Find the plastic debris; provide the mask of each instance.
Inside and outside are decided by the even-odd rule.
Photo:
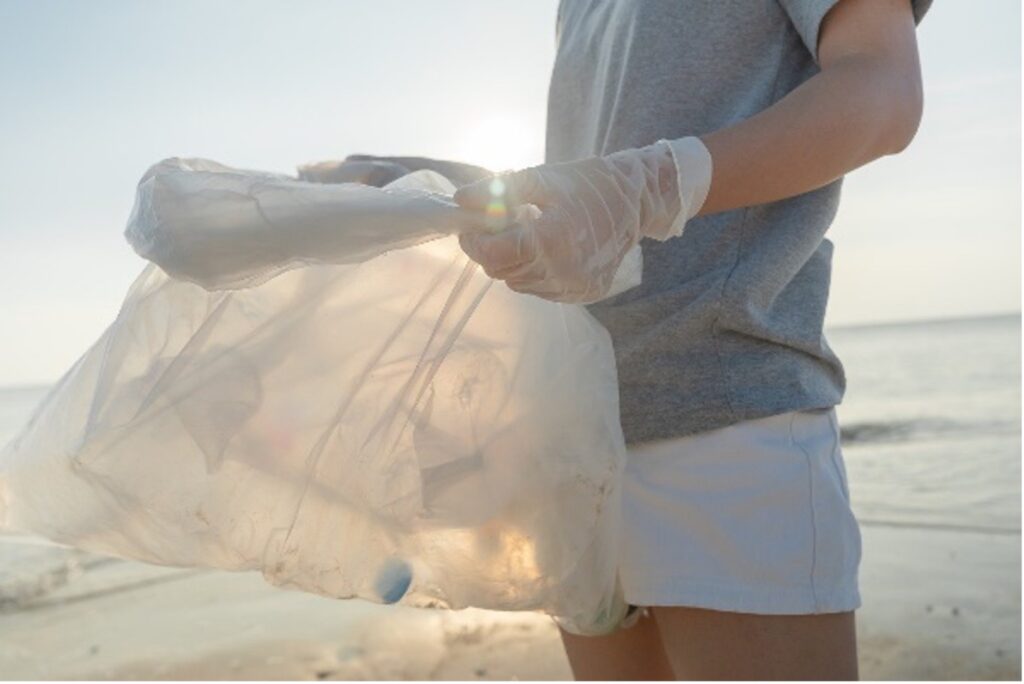
[[[478,222],[450,202],[451,184],[437,174],[418,171],[382,189],[359,185],[323,185],[196,160],[171,159],[154,166],[141,181],[126,236],[139,253],[152,260],[133,284],[115,321],[52,389],[21,433],[0,454],[0,527],[29,532],[85,550],[166,565],[261,571],[270,582],[327,596],[422,606],[546,611],[572,632],[601,633],[616,626],[626,610],[616,585],[620,483],[625,451],[619,420],[617,378],[609,335],[584,308],[521,295],[488,278],[463,254],[454,235]],[[639,276],[637,254],[624,278],[634,284]]]

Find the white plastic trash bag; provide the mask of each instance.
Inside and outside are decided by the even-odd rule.
[[[615,626],[625,610],[616,585],[620,483],[625,451],[619,420],[617,378],[609,335],[584,309],[518,294],[489,279],[463,255],[453,234],[475,223],[448,199],[454,188],[439,175],[421,171],[382,189],[359,185],[321,185],[270,174],[235,170],[207,161],[174,159],[155,165],[141,181],[127,236],[138,252],[152,261],[133,284],[116,320],[54,387],[23,431],[0,454],[0,527],[34,533],[87,550],[166,565],[259,570],[273,583],[338,598],[356,597],[413,605],[547,611],[574,632],[599,633]]]

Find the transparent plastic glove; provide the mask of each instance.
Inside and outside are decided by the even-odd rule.
[[[392,157],[361,154],[351,154],[342,161],[327,161],[303,165],[298,168],[299,179],[306,181],[324,183],[361,183],[377,187],[381,187],[410,173],[425,170],[433,171],[442,175],[457,186],[473,182],[492,175],[492,171],[469,164],[423,157],[402,156]]]
[[[321,183],[359,183],[376,187],[382,187],[409,173],[411,170],[400,164],[388,161],[369,159],[347,159],[343,161],[325,161],[298,166],[298,176],[300,180]]]
[[[684,138],[678,141],[660,141],[650,146],[568,163],[548,164],[474,183],[457,191],[453,199],[463,207],[485,212],[485,222],[498,232],[479,231],[460,235],[461,248],[493,278],[504,280],[511,289],[560,302],[591,303],[606,297],[617,269],[628,251],[644,237],[664,240],[680,234],[686,221],[698,212],[707,195],[711,174],[711,157],[698,138]],[[508,226],[499,226],[505,206],[516,207],[523,204],[535,204],[541,212],[536,218],[517,221]]]

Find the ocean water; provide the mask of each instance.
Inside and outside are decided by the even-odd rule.
[[[838,411],[843,434],[843,446],[853,506],[862,525],[894,525],[977,530],[1007,534],[1021,534],[1021,320],[1019,315],[831,329],[827,338],[845,364],[848,380],[847,394]],[[0,388],[0,445],[12,438],[47,391],[46,387]]]
[[[854,510],[862,525],[874,524],[967,529],[1019,535],[1021,527],[1021,320],[1020,315],[834,329],[826,335],[847,369],[847,394],[837,410],[843,435],[843,448]]]

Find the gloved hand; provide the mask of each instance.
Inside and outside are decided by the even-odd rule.
[[[381,187],[409,173],[409,169],[397,163],[383,160],[350,157],[342,161],[327,161],[308,164],[298,167],[298,176],[300,180],[321,183],[359,183],[376,187]]]
[[[548,164],[484,180],[459,189],[453,199],[465,208],[484,212],[484,221],[493,227],[503,208],[533,203],[541,211],[534,219],[520,211],[515,222],[494,232],[483,231],[461,234],[462,249],[493,278],[504,280],[511,289],[560,302],[590,303],[605,297],[622,258],[643,236],[663,240],[680,234],[686,221],[697,214],[707,195],[711,176],[711,156],[699,139],[690,137],[573,162]]]
[[[303,165],[298,168],[299,179],[311,182],[328,183],[360,183],[377,187],[382,187],[406,174],[420,170],[432,170],[444,176],[456,185],[462,185],[490,176],[492,172],[484,168],[464,163],[421,157],[388,157],[360,154],[348,155],[343,161],[327,161]]]

